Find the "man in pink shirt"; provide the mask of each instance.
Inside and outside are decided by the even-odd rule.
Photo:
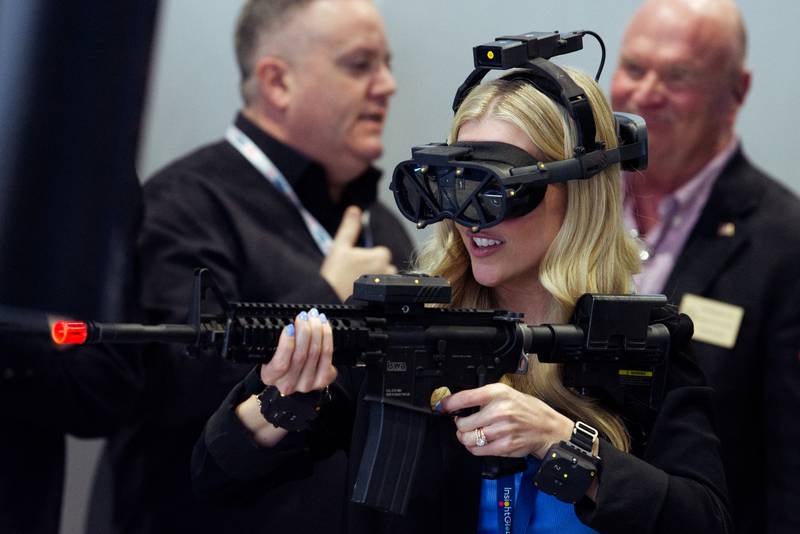
[[[633,18],[624,36],[620,60],[611,85],[614,110],[634,112],[646,118],[650,144],[648,170],[625,176],[625,217],[632,232],[642,241],[643,269],[635,281],[641,293],[663,292],[695,321],[695,354],[711,385],[717,389],[716,407],[718,434],[721,440],[732,511],[739,532],[800,532],[800,456],[796,453],[800,432],[796,415],[800,410],[800,202],[794,194],[751,165],[744,155],[734,131],[735,120],[750,86],[751,74],[745,67],[746,35],[740,12],[731,0],[647,0]]]

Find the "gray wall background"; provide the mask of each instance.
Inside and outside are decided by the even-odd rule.
[[[500,35],[530,31],[590,29],[602,35],[609,54],[600,84],[608,90],[624,27],[640,0],[566,0],[545,2],[540,0],[378,0],[393,52],[393,67],[399,90],[393,99],[384,138],[386,151],[379,163],[389,173],[396,162],[409,158],[411,145],[444,139],[452,114],[449,107],[455,90],[472,67],[471,47]],[[198,145],[220,138],[238,106],[237,75],[232,48],[232,30],[241,1],[217,2],[210,0],[163,0],[139,168],[143,179],[178,155]],[[739,0],[750,34],[748,62],[754,72],[753,85],[737,127],[749,155],[769,172],[800,192],[800,175],[792,165],[795,142],[795,123],[800,117],[796,96],[800,96],[800,40],[793,38],[800,15],[800,2],[789,0]],[[584,51],[557,59],[562,64],[569,64],[594,74],[601,53],[592,38],[586,37]]]
[[[378,164],[390,173],[395,163],[409,157],[411,145],[444,140],[452,114],[450,110],[453,92],[472,68],[471,47],[500,35],[534,31],[592,29],[604,38],[608,54],[601,84],[607,91],[624,27],[640,0],[566,0],[545,2],[540,0],[378,0],[393,51],[393,68],[398,84],[385,132],[385,154]],[[143,179],[174,158],[195,147],[221,137],[239,105],[236,70],[232,46],[233,25],[242,1],[188,0],[162,0],[138,169]],[[762,167],[796,191],[800,191],[800,176],[795,167],[800,77],[800,41],[794,36],[800,16],[800,2],[789,0],[740,0],[750,36],[748,62],[754,73],[753,85],[737,127],[747,153]],[[101,442],[68,439],[70,457],[62,534],[83,532],[85,499]],[[592,38],[584,39],[585,51],[556,60],[594,74],[600,56],[599,49]],[[385,178],[381,194],[387,205],[394,205]],[[417,238],[423,235],[409,223],[409,230]]]

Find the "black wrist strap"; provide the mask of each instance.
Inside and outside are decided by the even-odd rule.
[[[260,410],[265,420],[277,427],[294,432],[308,429],[311,422],[315,420],[322,405],[327,403],[331,399],[328,388],[304,393],[298,392],[285,396],[274,386],[267,386],[259,395]]]
[[[580,421],[575,423],[572,435],[569,442],[578,447],[590,455],[592,455],[594,442],[598,439],[598,431],[592,427]]]
[[[570,441],[562,441],[551,446],[542,461],[534,478],[534,484],[542,491],[551,495],[564,502],[576,503],[584,496],[594,480],[598,475],[602,460],[592,454],[593,445],[598,436],[597,430],[581,422],[576,422]]]

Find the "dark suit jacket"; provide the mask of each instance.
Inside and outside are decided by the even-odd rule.
[[[354,486],[369,427],[369,414],[363,399],[363,370],[343,367],[331,389],[333,401],[324,407],[314,429],[290,434],[273,448],[260,448],[235,414],[235,407],[249,395],[242,384],[237,385],[209,421],[193,453],[192,464],[195,487],[200,493],[224,504],[232,511],[222,532],[253,533],[290,532],[340,534],[457,534],[477,532],[480,497],[480,458],[471,455],[457,440],[454,423],[451,417],[427,417],[427,431],[412,483],[407,515],[398,516],[347,502]],[[584,497],[574,508],[579,519],[601,533],[723,533],[733,531],[724,498],[724,478],[718,440],[711,425],[711,391],[694,361],[678,350],[671,358],[664,401],[652,428],[647,445],[639,456],[623,453],[602,439],[599,453],[603,463],[596,504]],[[347,451],[347,476],[340,479],[333,490],[309,485],[303,494],[292,490],[298,482],[314,476],[325,477],[326,460],[338,451]]]
[[[722,172],[699,219],[663,291],[677,304],[686,292],[744,307],[744,315],[735,347],[731,350],[696,341],[695,354],[709,382],[718,392],[715,403],[716,421],[722,445],[732,511],[738,532],[800,533],[800,456],[797,449],[800,439],[800,283],[800,202],[796,196],[757,169],[738,151]],[[734,223],[735,235],[721,235],[720,226],[727,223]]]

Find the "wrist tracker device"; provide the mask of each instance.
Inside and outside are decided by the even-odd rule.
[[[592,427],[580,421],[575,423],[570,441],[563,441],[550,447],[542,462],[534,479],[534,484],[539,490],[554,496],[561,501],[573,504],[582,498],[594,480],[599,474],[601,463],[601,458],[592,454],[593,444],[598,438],[598,431]]]
[[[276,427],[285,429],[291,432],[295,432],[307,429],[316,418],[321,406],[330,401],[331,398],[328,387],[323,390],[304,393],[299,392],[283,396],[278,388],[272,385],[264,385],[260,377],[259,366],[255,366],[242,382],[243,393],[250,395],[256,395],[260,406],[260,411],[265,420]]]
[[[265,420],[276,427],[285,429],[291,432],[295,432],[307,429],[318,414],[320,407],[330,399],[328,389],[303,393],[299,392],[283,396],[276,386],[267,386],[258,397],[261,413]]]

